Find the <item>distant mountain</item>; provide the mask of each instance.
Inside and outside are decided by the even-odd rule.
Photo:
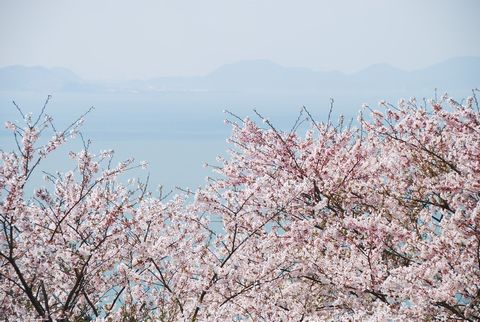
[[[228,90],[243,89],[292,90],[313,90],[332,86],[337,84],[344,76],[341,72],[318,72],[307,68],[291,67],[284,67],[270,61],[264,60],[255,60],[239,62],[234,64],[224,65],[205,77],[206,83],[213,87]]]
[[[417,83],[422,84],[439,84],[436,86],[448,89],[480,87],[480,57],[462,57],[460,58],[453,58],[443,62],[412,72],[412,78],[416,79]]]
[[[98,90],[99,86],[83,80],[77,75],[71,71],[65,68],[55,67],[57,68],[48,68],[40,66],[28,66],[14,65],[0,68],[0,90],[5,91],[48,91],[52,92],[57,91],[85,91]]]
[[[285,67],[267,60],[242,61],[237,63],[222,66],[204,77],[164,78],[159,78],[136,82],[137,90],[257,90],[388,90],[427,89],[432,90],[437,87],[451,90],[456,89],[469,89],[480,85],[480,57],[463,57],[451,59],[416,71],[405,71],[386,64],[377,64],[355,73],[347,74],[336,71],[316,71],[307,68]]]
[[[398,69],[386,64],[378,64],[348,76],[353,82],[350,87],[360,89],[369,88],[381,90],[385,89],[408,90],[416,89],[414,90],[439,88],[451,90],[456,89],[471,89],[480,85],[480,57],[459,57],[435,64],[425,68],[409,72]]]
[[[410,86],[417,88],[418,84],[412,86],[412,82],[416,82],[412,78],[409,72],[393,67],[387,64],[376,64],[350,75],[346,75],[346,82],[348,87],[356,89],[367,89],[374,88],[379,90],[390,89],[403,89]]]
[[[311,90],[315,91],[364,90],[414,90],[441,88],[450,90],[480,87],[480,57],[458,57],[414,71],[406,71],[395,68],[387,64],[377,64],[355,73],[347,74],[336,71],[316,71],[307,68],[293,67],[285,67],[267,60],[261,60],[243,61],[222,66],[206,76],[186,77],[163,77],[144,80],[135,80],[112,83],[96,83],[85,81],[67,69],[61,68],[55,68],[12,66],[0,68],[0,90],[85,91],[121,91],[147,92],[154,91],[268,91]]]

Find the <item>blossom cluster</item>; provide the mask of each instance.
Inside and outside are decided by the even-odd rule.
[[[96,156],[86,149],[69,155],[77,163],[74,171],[47,175],[51,188],[37,188],[33,197],[27,197],[25,186],[39,162],[68,139],[69,132],[56,133],[44,146],[38,146],[40,135],[52,120],[22,126],[12,123],[6,124],[21,140],[18,151],[0,154],[0,313],[0,318],[60,320],[92,319],[105,320],[213,321],[426,320],[457,320],[474,321],[480,319],[480,116],[474,97],[461,104],[446,95],[439,101],[430,101],[431,106],[419,106],[415,100],[401,101],[395,106],[382,102],[381,109],[360,114],[357,127],[315,122],[306,109],[300,116],[309,119],[311,126],[302,136],[299,130],[280,131],[266,118],[260,126],[250,119],[228,121],[232,126],[229,157],[219,159],[212,178],[190,198],[178,195],[169,201],[152,197],[143,183],[130,179],[126,185],[119,183],[119,176],[135,167],[146,167],[128,160],[112,166],[113,151],[102,151]]]

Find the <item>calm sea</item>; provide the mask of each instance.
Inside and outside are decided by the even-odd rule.
[[[138,93],[52,93],[52,98],[46,112],[53,116],[58,129],[65,127],[92,106],[96,109],[88,115],[82,130],[84,137],[92,140],[91,150],[95,152],[106,149],[114,149],[117,161],[133,156],[138,161],[146,160],[149,164],[148,171],[130,173],[132,177],[144,178],[150,174],[150,185],[153,189],[159,185],[163,185],[166,192],[177,187],[194,189],[205,183],[205,177],[211,174],[209,169],[202,166],[205,162],[214,164],[217,155],[224,155],[228,145],[226,141],[230,133],[230,127],[223,122],[226,116],[222,111],[228,110],[243,118],[247,116],[254,118],[254,108],[272,121],[280,129],[289,130],[297,118],[300,109],[304,104],[319,122],[326,120],[330,106],[330,97],[334,97],[335,101],[333,119],[337,119],[340,114],[345,115],[347,119],[355,116],[364,102],[375,108],[382,98],[395,104],[401,97],[408,98],[415,95],[420,102],[423,97],[432,97],[434,92],[409,93],[400,91],[384,93],[373,92],[339,92],[331,93],[300,91],[280,92],[252,92],[172,92]],[[26,112],[39,113],[48,93],[18,92],[0,92],[0,121],[21,120],[11,101],[14,100]],[[66,171],[74,166],[65,153],[81,149],[80,140],[70,143],[47,159],[39,170],[52,171]],[[4,150],[11,150],[15,147],[13,136],[2,127],[0,131],[0,147]],[[468,90],[451,93],[460,98],[470,95]],[[40,171],[33,184],[42,184]]]

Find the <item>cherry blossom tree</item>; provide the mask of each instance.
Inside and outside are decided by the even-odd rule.
[[[253,320],[447,320],[451,319],[473,321],[480,319],[480,119],[475,97],[468,98],[463,105],[445,96],[441,101],[432,101],[430,110],[425,106],[418,106],[415,100],[401,101],[397,107],[381,102],[383,111],[372,111],[369,120],[359,117],[359,129],[330,124],[317,124],[305,109],[314,126],[303,137],[294,131],[282,132],[260,115],[266,127],[261,128],[249,119],[233,121],[232,148],[228,157],[215,170],[221,175],[197,193],[197,208],[222,219],[224,232],[217,236],[217,270],[211,273],[211,282],[205,290],[204,320],[214,316],[221,320],[238,317]]]
[[[12,152],[1,151],[0,182],[0,223],[2,230],[0,241],[0,289],[1,317],[9,319],[23,319],[68,320],[99,316],[101,312],[109,312],[116,303],[111,298],[122,286],[123,281],[116,272],[119,264],[127,259],[131,250],[126,246],[131,242],[129,236],[134,222],[130,214],[135,206],[142,200],[145,194],[145,185],[139,184],[135,187],[117,184],[116,177],[134,167],[133,160],[122,161],[115,167],[112,163],[112,151],[104,151],[95,156],[88,151],[89,143],[84,141],[84,149],[77,153],[70,152],[70,157],[76,164],[74,170],[64,173],[44,174],[52,189],[36,188],[32,197],[26,186],[40,163],[70,137],[77,135],[83,116],[62,131],[56,130],[52,118],[44,113],[48,100],[39,116],[24,115],[17,105],[26,126],[9,122],[5,125],[14,135],[19,150]],[[54,132],[52,138],[46,142],[41,141],[40,136],[50,129]]]
[[[281,131],[257,112],[264,125],[231,114],[232,133],[228,157],[219,159],[207,184],[191,195],[194,202],[178,195],[169,201],[151,196],[145,184],[136,181],[121,185],[117,177],[135,166],[131,160],[113,166],[111,151],[93,155],[86,142],[82,151],[70,154],[76,163],[76,170],[62,174],[46,174],[52,188],[38,188],[30,199],[24,188],[38,164],[78,129],[80,120],[62,132],[56,131],[50,117],[34,119],[26,115],[26,128],[10,122],[6,124],[20,140],[16,152],[1,154],[0,183],[0,206],[2,233],[0,240],[0,301],[2,316],[9,319],[28,318],[79,320],[83,319],[185,321],[443,320],[476,321],[480,317],[480,117],[475,95],[460,104],[447,96],[420,107],[414,99],[399,102],[397,107],[382,101],[379,111],[364,108],[355,127],[338,122],[317,123],[305,108],[291,131]],[[54,137],[41,146],[39,136],[48,128],[53,128]],[[302,135],[299,125],[309,121],[310,128]]]

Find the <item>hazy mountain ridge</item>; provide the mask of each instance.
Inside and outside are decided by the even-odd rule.
[[[50,91],[54,92],[58,91],[81,92],[104,91],[107,87],[102,84],[84,80],[72,71],[66,68],[60,67],[49,68],[41,66],[31,66],[13,65],[0,68],[0,91]]]
[[[40,91],[121,92],[178,91],[226,91],[259,90],[311,90],[315,91],[332,90],[387,90],[432,89],[436,87],[448,89],[467,89],[480,86],[480,57],[457,57],[420,69],[412,71],[405,71],[386,64],[376,64],[355,73],[347,74],[336,71],[315,71],[311,69],[299,67],[286,67],[267,60],[259,60],[245,61],[224,65],[205,76],[183,77],[162,77],[143,80],[132,80],[112,83],[104,82],[94,82],[85,80],[66,68],[49,68],[38,66],[31,67],[19,66],[9,66],[0,68],[0,91]]]

